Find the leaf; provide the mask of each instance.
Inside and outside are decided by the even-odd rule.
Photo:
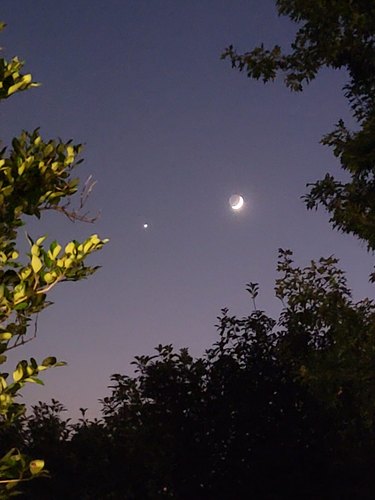
[[[50,366],[55,365],[57,361],[56,357],[52,356],[50,356],[46,358],[42,361],[42,366],[46,367]]]
[[[70,254],[74,252],[75,248],[75,246],[74,242],[71,242],[67,244],[65,248],[65,252],[66,254]]]
[[[46,237],[47,236],[43,236],[41,237],[36,241],[36,245],[40,246],[45,241]]]
[[[31,273],[31,269],[28,267],[27,267],[23,269],[19,272],[19,276],[23,281],[25,280],[29,277]]]
[[[36,377],[28,377],[24,379],[24,382],[35,383],[40,385],[44,385],[44,382],[40,379]]]
[[[31,253],[32,255],[39,256],[40,254],[40,249],[37,243],[35,244],[33,244],[31,248]]]
[[[30,462],[29,467],[29,469],[32,475],[35,475],[40,473],[43,469],[45,464],[44,460],[38,459]]]
[[[26,233],[26,237],[31,247],[34,243],[34,242],[33,240],[28,233]]]
[[[23,302],[27,299],[26,292],[26,288],[25,283],[22,282],[15,286],[13,296],[14,303],[17,304]]]
[[[21,176],[25,170],[26,166],[26,163],[25,162],[21,164],[18,168],[18,175]]]
[[[26,309],[28,306],[28,302],[24,302],[20,303],[14,306],[14,310],[18,311]]]
[[[53,144],[49,143],[44,150],[44,156],[46,157],[50,155],[54,150]]]
[[[44,281],[48,284],[52,283],[56,278],[56,274],[54,273],[45,273],[44,276]]]
[[[12,95],[14,93],[18,90],[23,86],[23,82],[21,81],[9,87],[8,92],[7,91],[8,96]]]
[[[60,367],[68,365],[67,364],[67,363],[63,361],[58,361],[60,362],[56,362],[54,366],[56,367]]]
[[[33,270],[36,275],[40,270],[42,267],[42,263],[38,256],[34,255],[32,256],[31,265]]]
[[[20,365],[18,365],[16,369],[13,373],[13,378],[14,382],[17,382],[21,380],[23,376],[23,367]]]
[[[68,165],[72,163],[73,163],[75,156],[74,152],[74,148],[72,146],[68,146],[67,148],[67,152],[66,163]]]
[[[30,74],[25,74],[22,79],[23,83],[23,84],[27,85],[31,83],[32,79],[32,75]]]
[[[53,242],[50,247],[50,250],[52,259],[56,259],[61,250],[62,247],[58,244],[56,243],[58,242]]]

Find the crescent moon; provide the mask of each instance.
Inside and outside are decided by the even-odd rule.
[[[243,197],[240,195],[238,195],[238,200],[235,204],[231,204],[231,208],[236,211],[241,209],[243,207],[244,201]]]

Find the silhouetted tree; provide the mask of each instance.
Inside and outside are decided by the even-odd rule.
[[[174,498],[181,499],[230,499],[234,498],[289,499],[297,494],[302,498],[372,498],[374,491],[373,469],[374,457],[374,304],[368,300],[353,304],[342,272],[333,258],[322,259],[303,269],[294,266],[290,251],[281,251],[278,268],[281,274],[275,291],[284,304],[278,323],[256,308],[247,317],[237,318],[224,309],[217,324],[219,339],[202,357],[195,359],[184,349],[177,351],[170,345],[157,347],[154,356],[140,356],[135,359],[136,372],[134,376],[112,375],[112,393],[103,400],[103,417],[101,421],[90,422],[83,418],[74,426],[61,418],[62,406],[53,401],[51,405],[40,404],[25,424],[24,435],[28,450],[37,453],[43,448],[53,477],[30,484],[27,498],[134,499]],[[258,292],[257,285],[249,284],[248,290],[254,300]]]

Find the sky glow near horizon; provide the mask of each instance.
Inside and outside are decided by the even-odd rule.
[[[373,286],[366,281],[373,264],[362,243],[332,230],[324,211],[308,212],[300,198],[306,191],[305,184],[321,179],[328,170],[342,179],[337,160],[319,141],[341,117],[350,123],[350,111],[341,91],[346,75],[326,70],[301,94],[293,94],[278,81],[265,86],[231,69],[229,61],[220,61],[220,53],[231,43],[243,52],[263,42],[267,48],[277,44],[286,47],[296,29],[288,20],[277,16],[273,1],[183,0],[128,1],[70,0],[66,2],[3,0],[2,19],[9,25],[0,37],[5,57],[16,55],[27,61],[25,67],[42,86],[2,103],[0,136],[5,144],[23,129],[32,130],[40,125],[43,138],[58,137],[84,143],[84,162],[77,172],[84,182],[91,174],[97,183],[88,201],[92,214],[101,213],[95,225],[71,223],[55,214],[46,214],[40,222],[35,221],[26,229],[34,238],[45,234],[63,244],[72,239],[83,239],[93,232],[110,239],[110,243],[89,261],[103,267],[86,282],[63,284],[50,295],[55,304],[39,316],[37,339],[11,355],[11,361],[33,356],[39,359],[53,354],[69,364],[44,374],[45,387],[29,387],[25,392],[26,403],[59,399],[76,418],[79,407],[89,407],[88,417],[98,415],[98,399],[108,395],[111,373],[131,373],[134,355],[151,354],[158,343],[190,348],[192,355],[201,355],[216,339],[215,323],[222,307],[229,307],[233,314],[246,315],[252,310],[244,285],[250,281],[260,283],[259,307],[274,316],[281,310],[273,291],[278,248],[292,248],[297,265],[307,266],[311,259],[336,254],[346,272],[355,297],[373,296]],[[240,214],[234,214],[227,202],[233,193],[242,193],[246,203]]]

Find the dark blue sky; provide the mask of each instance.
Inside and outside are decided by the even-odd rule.
[[[55,398],[64,402],[75,416],[78,407],[90,407],[89,416],[96,415],[97,399],[106,396],[110,373],[128,373],[134,355],[150,353],[158,343],[172,343],[178,347],[189,346],[193,354],[199,355],[217,338],[214,325],[221,308],[227,306],[237,315],[250,312],[250,302],[244,284],[256,280],[262,287],[257,306],[276,315],[280,307],[273,295],[277,248],[291,248],[299,265],[307,265],[311,259],[334,254],[339,257],[358,298],[374,293],[367,281],[373,260],[357,240],[331,231],[324,212],[307,212],[301,200],[306,184],[322,177],[327,170],[339,174],[338,164],[329,150],[319,145],[320,136],[331,130],[340,117],[349,119],[350,113],[341,91],[346,75],[326,70],[303,94],[292,94],[279,82],[267,85],[249,80],[231,69],[229,63],[220,60],[220,54],[230,42],[243,51],[261,43],[287,45],[296,29],[286,18],[278,18],[272,0],[131,0],[69,0],[61,2],[46,0],[3,0],[1,17],[8,25],[0,40],[6,57],[19,55],[42,87],[16,96],[1,106],[0,137],[6,142],[21,130],[41,127],[43,136],[69,138],[86,144],[80,175],[83,180],[92,174],[98,182],[90,201],[92,212],[102,211],[96,226],[72,224],[51,213],[28,229],[32,236],[48,235],[64,243],[73,238],[82,239],[94,231],[111,240],[107,247],[91,260],[104,266],[91,280],[76,284],[64,284],[52,294],[56,304],[40,315],[38,339],[14,354],[14,358],[54,355],[69,362],[69,367],[52,370],[44,377],[47,386],[27,389],[26,402]],[[239,191],[246,199],[246,210],[234,215],[228,207],[228,197]],[[145,221],[150,225],[147,231],[142,228]]]

